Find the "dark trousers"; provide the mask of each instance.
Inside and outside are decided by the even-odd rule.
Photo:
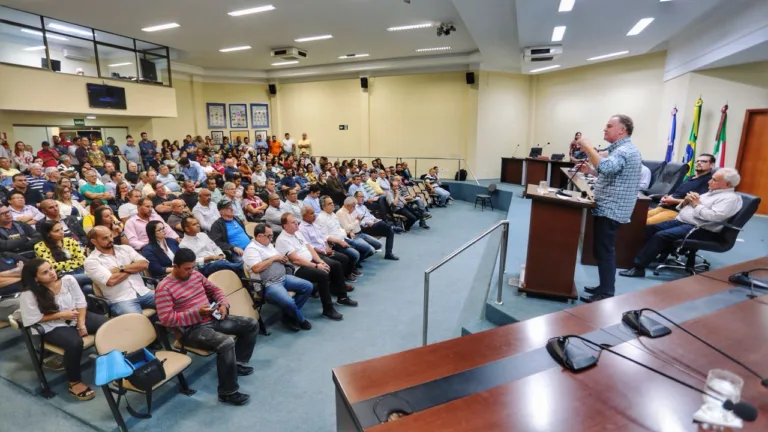
[[[404,224],[404,229],[409,230],[419,219],[411,210],[405,207],[395,210],[395,214],[401,215],[407,218]]]
[[[81,381],[81,369],[80,365],[83,349],[83,340],[76,327],[58,327],[45,334],[45,339],[47,342],[57,346],[64,350],[63,363],[65,368],[68,381],[73,383]],[[105,316],[89,312],[86,312],[86,329],[89,335],[95,335],[97,331],[108,320]]]
[[[181,340],[184,345],[210,351],[215,351],[217,355],[218,395],[227,395],[237,392],[239,388],[237,370],[237,363],[245,363],[249,361],[254,349],[259,328],[258,321],[250,318],[231,315],[220,321],[215,319],[207,323],[199,324],[185,329]],[[238,336],[235,342],[229,335]]]
[[[647,226],[645,231],[646,237],[646,241],[644,247],[634,259],[635,266],[639,268],[644,268],[651,264],[659,254],[663,253],[667,254],[673,252],[676,240],[682,240],[695,226],[683,223],[676,220],[671,220],[656,224]],[[690,236],[689,239],[706,240],[714,238],[717,234],[706,230],[700,229]]]
[[[375,214],[378,218],[384,218],[388,214],[389,210],[389,205],[386,199],[386,195],[382,195],[375,201],[373,203],[365,202],[365,206]]]
[[[597,263],[599,278],[600,282],[596,294],[615,295],[616,262],[615,249],[616,236],[620,223],[614,220],[600,216],[594,216],[593,244],[593,251],[594,257]]]
[[[333,304],[332,294],[337,296],[339,300],[347,297],[343,269],[341,263],[326,257],[320,257],[330,268],[330,272],[328,273],[321,269],[312,267],[301,267],[294,273],[298,277],[307,280],[317,285],[322,304],[324,309],[332,308]]]
[[[378,221],[369,227],[363,227],[361,230],[362,232],[371,236],[378,237],[385,237],[386,239],[385,253],[389,256],[392,252],[394,240],[394,231],[391,226],[383,221]]]
[[[334,244],[333,247],[334,253],[331,257],[325,256],[320,256],[324,258],[328,258],[341,264],[343,271],[344,276],[350,276],[357,263],[359,255],[353,260],[346,253],[346,248],[341,247]]]

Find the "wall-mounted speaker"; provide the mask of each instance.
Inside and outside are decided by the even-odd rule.
[[[270,95],[276,95],[277,93],[277,89],[275,84],[269,84],[268,86]]]
[[[360,79],[361,83],[361,88],[364,89],[368,89],[369,83],[368,84],[368,79],[367,77],[363,77]]]
[[[466,75],[466,83],[469,85],[475,84],[475,73],[473,72],[467,72]]]

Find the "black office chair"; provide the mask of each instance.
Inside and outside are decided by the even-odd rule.
[[[475,204],[474,208],[476,209],[478,203],[482,204],[481,205],[481,209],[483,212],[486,206],[486,203],[490,205],[492,211],[494,209],[492,199],[492,197],[498,187],[495,183],[491,183],[488,187],[487,194],[477,194],[476,197]]]
[[[756,212],[762,199],[756,196],[743,193],[738,193],[742,198],[742,208],[726,222],[712,222],[698,226],[689,232],[685,238],[676,242],[676,256],[668,259],[667,263],[657,266],[654,270],[654,275],[658,275],[661,269],[677,269],[684,270],[690,275],[709,270],[710,264],[707,260],[696,254],[700,250],[719,253],[723,253],[732,249],[740,232],[742,231],[744,226]],[[698,230],[706,226],[723,226],[722,231],[714,239],[706,240],[698,240],[690,237]],[[696,263],[696,257],[702,259],[700,263]]]
[[[666,162],[662,161],[643,160],[642,163],[644,165],[651,171],[651,179],[649,187],[653,186],[656,181],[660,176],[663,171],[665,166],[666,166]]]
[[[671,162],[665,164],[661,172],[656,180],[652,182],[651,187],[645,192],[654,202],[658,202],[663,196],[670,194],[682,183],[688,170],[688,165],[680,163]]]

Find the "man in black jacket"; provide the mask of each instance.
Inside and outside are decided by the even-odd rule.
[[[74,216],[70,216],[62,218],[59,212],[59,207],[57,202],[51,199],[46,199],[41,202],[40,207],[41,212],[46,216],[36,223],[36,229],[38,232],[42,232],[41,228],[44,222],[49,220],[62,223],[65,236],[70,237],[76,240],[83,246],[87,240],[85,231],[82,227],[82,223]]]
[[[34,257],[33,246],[41,240],[41,236],[31,225],[14,221],[10,212],[10,208],[4,205],[0,206],[0,252],[12,252],[21,254],[30,257]]]
[[[225,197],[216,205],[222,217],[212,224],[209,236],[225,254],[230,262],[241,262],[245,249],[251,241],[250,237],[246,233],[244,225],[239,219],[234,217],[234,210],[232,207],[232,201]]]
[[[17,254],[6,252],[0,252],[0,322],[7,322],[8,316],[19,309],[21,287],[21,271],[23,264],[28,259]]]

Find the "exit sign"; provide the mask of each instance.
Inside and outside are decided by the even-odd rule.
[[[74,125],[77,126],[85,126],[85,120],[83,119],[74,119]]]
[[[339,125],[339,130],[348,130],[348,125]]]

